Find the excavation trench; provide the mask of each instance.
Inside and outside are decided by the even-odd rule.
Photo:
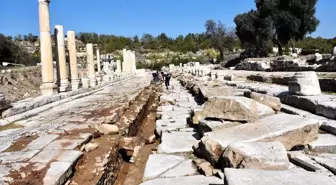
[[[131,164],[128,158],[122,161],[120,169],[118,173],[118,177],[114,183],[114,185],[137,185],[141,184],[144,172],[145,166],[147,162],[149,156],[159,143],[157,141],[153,143],[148,143],[141,146],[137,156],[133,160]],[[155,124],[156,120],[156,115],[158,104],[158,88],[154,87],[148,101],[141,112],[138,115],[138,119],[130,127],[130,131],[128,135],[130,137],[136,138],[143,143],[154,134],[156,126]]]
[[[146,139],[153,135],[155,129],[156,111],[158,104],[158,87],[148,86],[141,91],[138,96],[125,107],[118,110],[118,119],[117,123],[120,131],[118,135],[106,135],[93,139],[94,142],[99,144],[99,148],[90,152],[85,152],[81,159],[77,164],[75,168],[76,172],[72,178],[70,184],[75,185],[90,185],[94,184],[101,185],[115,185],[132,184],[137,185],[141,183],[145,165],[154,145],[155,144],[144,145]],[[125,157],[125,153],[122,145],[120,141],[124,138],[136,138],[143,143],[138,156],[135,159],[133,164],[129,163],[129,158]]]

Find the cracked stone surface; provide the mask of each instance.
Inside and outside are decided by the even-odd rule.
[[[13,170],[23,174],[22,167],[34,164],[41,164],[41,166],[47,167],[45,177],[40,181],[47,185],[53,185],[64,184],[72,174],[74,172],[73,168],[82,155],[82,152],[78,150],[81,145],[89,141],[93,137],[89,127],[90,124],[101,124],[105,121],[105,116],[111,116],[101,113],[107,110],[116,110],[127,105],[130,100],[137,96],[141,89],[149,85],[150,80],[150,75],[130,78],[118,83],[108,84],[97,90],[90,92],[86,92],[86,96],[80,96],[68,97],[21,114],[6,118],[6,120],[14,120],[21,116],[25,118],[15,122],[15,125],[21,125],[18,128],[8,129],[0,131],[0,184],[10,183],[14,183],[15,179],[8,177]],[[18,143],[25,136],[31,135],[38,136],[33,140],[28,140],[25,147],[16,147],[23,145]],[[13,151],[5,152],[11,146]],[[13,165],[15,164],[23,164],[21,165]],[[0,122],[5,124],[5,121]]]

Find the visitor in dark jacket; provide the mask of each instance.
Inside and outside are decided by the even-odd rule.
[[[170,85],[171,74],[169,71],[167,74],[166,72],[164,79],[165,77],[165,83],[167,91],[168,89],[168,88]]]

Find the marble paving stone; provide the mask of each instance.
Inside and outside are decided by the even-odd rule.
[[[161,178],[148,181],[145,182],[139,185],[224,185],[223,180],[219,178],[215,177],[206,177],[202,175],[199,175],[195,176],[180,177],[174,178]]]
[[[308,144],[310,150],[314,152],[321,153],[331,153],[335,154],[336,152],[336,136],[329,134],[319,134],[318,137],[318,139]]]
[[[38,150],[31,150],[29,151],[24,151],[8,152],[0,153],[0,162],[4,163],[21,162],[28,161],[30,159],[40,151]]]
[[[336,174],[336,160],[334,159],[327,158],[316,156],[309,156],[312,157],[314,161],[315,161],[330,171],[334,174]]]
[[[226,168],[225,171],[226,185],[284,185],[335,185],[335,181],[329,178],[324,175],[317,173],[301,171],[286,170],[284,171],[266,171],[262,170],[240,169],[234,169]]]
[[[81,157],[82,153],[83,152],[72,150],[44,150],[42,151],[30,160],[30,162],[47,163],[52,161],[55,162],[55,161],[60,162],[69,162],[73,164],[74,163]]]
[[[290,151],[292,152],[288,152],[288,156],[291,162],[296,165],[301,167],[302,168],[308,171],[318,172],[325,173],[329,173],[331,172],[319,164],[317,162],[313,160],[302,152],[298,151]]]
[[[192,160],[185,160],[176,166],[167,171],[161,175],[160,176],[160,177],[165,178],[170,178],[186,176],[196,175],[198,174],[197,169],[192,162]]]
[[[44,135],[39,137],[35,140],[30,143],[26,148],[25,150],[39,150],[43,148],[53,141],[54,140],[59,137],[59,135],[51,134],[47,134],[49,135]]]
[[[80,145],[85,141],[82,139],[62,139],[60,140],[56,140],[51,143],[44,148],[46,150],[72,150],[76,148],[76,147]]]
[[[46,185],[63,185],[71,175],[73,172],[72,168],[72,164],[69,162],[54,162],[50,164],[50,168],[48,169],[46,174],[44,178],[43,179],[43,184]]]
[[[191,152],[193,151],[192,146],[198,143],[198,139],[200,138],[199,134],[194,132],[172,132],[170,133],[162,133],[161,143],[158,147],[158,153],[168,153],[166,154],[173,153],[180,153]]]
[[[186,160],[185,157],[173,155],[159,154],[153,154],[151,155],[150,155],[146,165],[144,175],[143,180],[148,180],[153,179],[158,177],[162,174],[175,167],[182,162]]]

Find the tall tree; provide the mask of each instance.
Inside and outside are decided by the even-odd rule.
[[[212,46],[220,52],[220,60],[223,60],[224,58],[224,51],[227,50],[233,50],[235,43],[235,35],[233,31],[233,30],[230,29],[225,27],[220,21],[217,24],[216,22],[212,20],[208,20],[205,25],[206,29],[206,34],[210,40]]]
[[[257,9],[244,14],[237,15],[235,19],[237,34],[242,43],[249,43],[251,48],[255,48],[258,50],[265,50],[265,44],[270,39],[279,49],[279,54],[282,55],[283,51],[283,46],[290,43],[295,52],[295,41],[302,40],[304,36],[315,31],[320,21],[315,17],[317,0],[255,0],[256,7]]]

